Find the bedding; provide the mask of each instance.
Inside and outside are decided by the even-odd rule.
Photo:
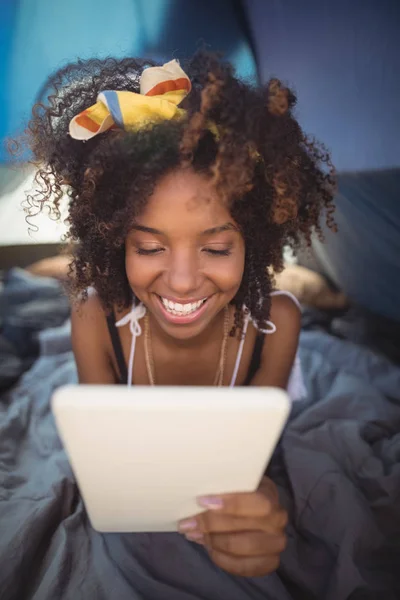
[[[365,347],[334,336],[320,328],[301,332],[300,354],[307,391],[306,399],[294,404],[289,422],[269,468],[269,474],[278,485],[282,501],[289,513],[288,544],[278,571],[268,577],[247,579],[232,576],[215,567],[204,548],[188,541],[178,534],[99,534],[91,528],[71,470],[57,434],[48,403],[53,391],[61,385],[78,381],[71,347],[68,315],[62,315],[59,307],[48,308],[42,320],[43,327],[36,326],[37,358],[15,385],[0,395],[0,598],[6,600],[125,600],[346,600],[383,598],[393,600],[400,598],[400,369],[384,356]],[[27,290],[45,282],[13,272],[14,279],[23,278],[26,305],[32,297]]]

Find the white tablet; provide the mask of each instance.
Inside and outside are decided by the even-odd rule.
[[[288,415],[290,403],[287,394],[280,389],[249,387],[141,387],[76,385],[59,388],[53,396],[52,406],[58,430],[68,456],[93,527],[100,532],[157,532],[176,531],[179,520],[202,512],[195,500],[199,496],[224,493],[253,491],[257,488],[280,436]]]

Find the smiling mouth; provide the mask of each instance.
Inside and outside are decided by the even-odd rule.
[[[174,316],[181,317],[188,316],[195,313],[204,305],[208,298],[205,298],[201,300],[194,302],[182,304],[180,303],[176,303],[161,296],[158,296],[159,300],[161,301],[162,305],[166,312]]]

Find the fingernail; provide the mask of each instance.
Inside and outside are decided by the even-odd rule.
[[[185,535],[185,536],[187,540],[195,542],[200,543],[204,542],[204,534],[198,531],[192,531],[194,532],[190,532]]]
[[[223,506],[223,502],[222,498],[218,497],[201,497],[197,499],[200,506],[209,510],[218,510],[222,508]]]
[[[197,521],[194,519],[190,520],[182,521],[178,524],[178,530],[181,531],[189,531],[197,529]]]

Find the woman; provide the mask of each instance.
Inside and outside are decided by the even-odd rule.
[[[48,107],[39,107],[30,125],[31,145],[38,167],[37,182],[42,186],[36,196],[28,198],[31,208],[47,206],[56,214],[65,185],[70,196],[69,235],[75,249],[71,270],[71,289],[76,301],[72,316],[72,338],[80,382],[93,384],[166,385],[250,385],[288,387],[290,378],[295,385],[301,373],[294,368],[300,325],[300,311],[292,298],[274,291],[272,272],[283,267],[282,251],[286,243],[296,248],[303,239],[309,244],[313,229],[319,230],[320,214],[327,209],[327,222],[332,227],[332,175],[323,168],[330,158],[304,136],[292,113],[296,97],[275,79],[265,88],[254,88],[236,79],[230,66],[200,52],[188,65],[185,73],[176,61],[157,67],[132,59],[79,62],[60,71]],[[256,492],[198,499],[201,512],[179,524],[179,530],[191,541],[205,544],[214,562],[231,573],[248,576],[264,575],[276,569],[285,543],[286,512],[280,507],[276,486],[265,476]]]

